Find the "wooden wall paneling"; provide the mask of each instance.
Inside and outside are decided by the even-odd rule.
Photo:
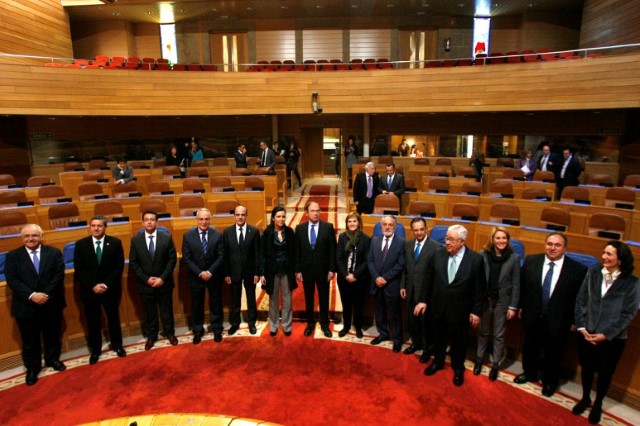
[[[637,43],[640,38],[640,0],[586,0],[583,11],[580,38],[580,48],[597,47],[630,43]],[[636,47],[629,50],[639,51],[640,48]]]
[[[553,23],[534,21],[525,21],[521,30],[520,40],[520,46],[512,50],[519,51],[529,49],[537,50],[541,48],[547,48],[555,51],[575,49],[579,46],[580,30],[576,28],[568,28],[564,26]]]
[[[363,59],[371,58],[378,59],[383,58],[390,59],[391,55],[391,29],[352,29],[349,34],[350,42],[349,50],[351,59]]]
[[[279,31],[259,31],[255,33],[256,43],[256,57],[257,61],[287,60],[291,60],[295,61],[296,57],[296,35],[295,30],[283,30]]]
[[[321,60],[342,59],[343,53],[342,37],[343,37],[342,29],[303,29],[303,56],[304,60]]]
[[[142,58],[147,57],[158,59],[162,57],[160,34],[160,30],[158,24],[143,24],[139,23],[134,25],[134,34],[135,46],[138,57]]]
[[[302,152],[302,159],[304,163],[304,172],[303,179],[318,177],[323,177],[323,128],[303,128],[300,144]]]
[[[92,21],[88,22],[74,23],[72,28],[73,46],[73,55],[75,58],[88,59],[94,59],[96,55],[120,56],[125,57],[134,56],[129,47],[127,25],[125,21]]]

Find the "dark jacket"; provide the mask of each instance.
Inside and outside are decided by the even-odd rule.
[[[261,246],[260,269],[260,275],[265,277],[266,283],[264,288],[268,295],[273,293],[275,276],[276,275],[275,266],[275,252],[273,242],[275,231],[274,227],[270,226],[265,229],[260,240]],[[295,234],[292,228],[285,226],[284,229],[285,240],[287,243],[286,247],[287,259],[289,263],[286,273],[291,291],[298,287],[295,276],[295,239]]]

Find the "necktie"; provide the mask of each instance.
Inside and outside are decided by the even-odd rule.
[[[389,247],[389,238],[385,238],[385,244],[382,251],[382,260],[384,261],[387,255]]]
[[[149,236],[149,245],[148,247],[151,258],[153,258],[155,253],[155,248],[153,240],[153,235]]]
[[[450,285],[453,281],[454,281],[457,270],[456,265],[456,256],[451,256],[450,260],[451,259],[448,270],[448,281]]]
[[[388,176],[387,189],[390,189],[391,187],[392,179],[393,178],[389,177]]]
[[[545,155],[543,158],[542,164],[541,166],[541,170],[546,171],[547,171],[547,168],[548,156]]]
[[[313,224],[311,225],[310,238],[310,242],[312,249],[316,249],[315,248],[317,237],[315,230],[315,224]]]
[[[201,243],[203,251],[204,254],[205,252],[206,254],[208,245],[207,246],[206,232],[202,232],[201,235]]]
[[[265,167],[266,165],[266,150],[264,150],[262,154],[262,167]]]
[[[547,307],[551,294],[551,285],[553,274],[554,266],[555,266],[554,262],[549,262],[549,269],[543,280],[542,295],[542,310],[543,314],[547,314]]]
[[[368,176],[367,181],[367,190],[366,197],[368,198],[372,198],[373,194],[372,192],[373,188],[372,181],[372,177],[370,176]]]
[[[241,226],[239,229],[240,232],[239,237],[239,246],[242,247],[244,242],[243,229]]]
[[[101,263],[102,252],[101,245],[101,241],[96,241],[96,246],[97,244],[96,250],[96,254],[98,262],[99,263]]]
[[[33,262],[36,272],[39,273],[39,266],[40,262],[36,251],[32,251],[33,258]]]
[[[420,253],[420,242],[418,242],[415,247],[414,254],[414,260],[418,260],[417,259]]]

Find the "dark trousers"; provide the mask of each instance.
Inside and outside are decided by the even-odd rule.
[[[581,373],[583,393],[583,399],[591,399],[590,394],[596,372],[598,376],[596,392],[596,398],[594,404],[601,406],[604,398],[610,386],[614,372],[623,352],[626,343],[626,339],[616,339],[598,344],[594,345],[585,341],[583,336],[580,333],[579,340],[579,360],[581,367]]]
[[[243,281],[232,282],[231,287],[231,308],[229,321],[232,326],[239,326],[241,322],[241,304]],[[248,282],[244,279],[244,286],[247,299],[247,323],[251,325],[255,325],[257,317],[256,296],[256,286],[252,280]]]
[[[163,336],[167,337],[175,335],[174,319],[173,314],[173,308],[172,291],[165,291],[161,292],[155,291],[151,293],[141,293],[141,299],[143,311],[143,331],[148,340],[157,340],[159,332],[158,312],[163,328]]]
[[[101,323],[102,317],[102,308],[107,318],[108,329],[110,345],[113,350],[122,348],[122,335],[119,311],[120,297],[109,297],[95,296],[91,295],[90,297],[83,300],[87,322],[87,336],[88,346],[91,354],[100,354],[102,350],[102,327]]]
[[[461,322],[452,322],[448,321],[444,318],[434,319],[433,327],[434,335],[434,363],[443,366],[445,361],[447,342],[450,346],[451,368],[457,373],[461,373],[465,370],[464,363],[466,355],[467,342],[469,323],[465,321]]]
[[[353,283],[350,283],[343,278],[339,277],[337,281],[340,293],[341,300],[343,308],[343,322],[344,328],[348,330],[352,324],[352,317],[353,319],[353,324],[356,329],[362,329],[363,325],[364,307],[365,298],[369,283],[365,281],[357,281]]]
[[[383,289],[379,289],[374,296],[375,312],[375,317],[376,327],[380,335],[384,338],[391,338],[395,344],[401,344],[403,339],[400,296],[399,295],[393,297],[385,295]]]
[[[373,212],[375,201],[375,197],[369,198],[365,198],[358,200],[358,204],[356,208],[357,212],[360,214],[372,214]]]
[[[59,360],[61,352],[61,330],[63,317],[61,308],[57,308],[39,307],[37,313],[30,318],[26,319],[18,318],[17,323],[20,331],[22,342],[22,357],[25,368],[29,370],[39,372],[42,366],[41,357],[42,348],[41,345],[41,337],[44,344],[44,359],[46,364]]]
[[[413,312],[417,303],[411,301],[407,301],[407,314],[409,331],[413,346],[431,351],[433,343],[430,316],[430,312],[428,309],[425,313],[415,316]]]
[[[209,306],[211,330],[215,335],[223,332],[223,317],[222,284],[219,282],[214,282],[211,280],[203,286],[195,287],[190,287],[192,299],[192,326],[194,334],[198,334],[202,335],[204,332],[204,318],[205,292],[208,292],[209,298]]]
[[[316,287],[317,287],[320,310],[320,323],[322,327],[329,327],[329,282],[325,280],[315,281],[308,280],[303,280],[305,299],[306,317],[308,326],[312,326],[315,325],[315,305],[314,300]]]
[[[524,373],[529,377],[536,378],[539,369],[541,352],[543,355],[543,375],[542,380],[544,384],[554,385],[558,385],[560,375],[562,358],[569,330],[559,335],[551,332],[548,322],[547,316],[537,318],[531,325],[525,327],[525,334],[523,352],[523,365]]]
[[[292,172],[294,173],[298,181],[298,185],[301,186],[301,177],[299,172],[297,163],[296,162],[295,167],[291,167],[287,166],[287,177],[290,178]],[[292,187],[291,182],[289,186]]]

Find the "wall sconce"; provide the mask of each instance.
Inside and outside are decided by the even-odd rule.
[[[444,48],[445,52],[449,52],[451,49],[451,39],[452,38],[448,37],[444,40]]]
[[[321,114],[322,112],[322,108],[319,107],[318,102],[318,93],[316,92],[312,92],[312,108],[314,113],[317,114]]]

